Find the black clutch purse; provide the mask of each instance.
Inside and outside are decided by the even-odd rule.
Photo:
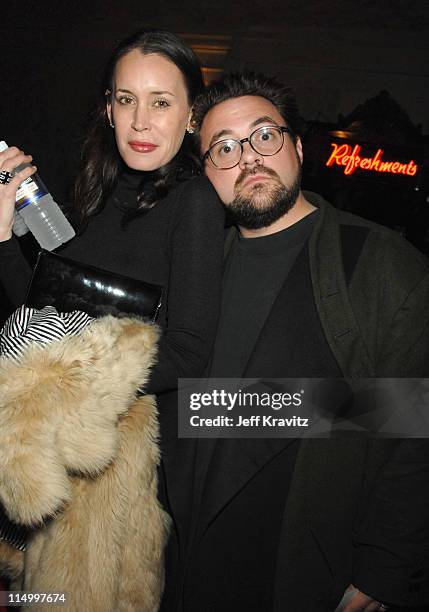
[[[54,306],[58,312],[70,312],[74,310],[80,310],[96,318],[109,314],[120,317],[134,315],[141,317],[151,322],[155,322],[161,305],[163,291],[161,286],[133,279],[72,260],[45,250],[40,250],[26,297],[25,306],[40,309],[48,305]]]

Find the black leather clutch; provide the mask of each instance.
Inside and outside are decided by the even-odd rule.
[[[96,318],[109,314],[120,317],[124,316],[135,315],[155,323],[161,304],[163,290],[161,286],[141,281],[83,264],[45,250],[41,250],[37,259],[25,302],[26,306],[40,309],[48,305],[54,306],[59,312],[70,312],[74,310],[80,310]]]

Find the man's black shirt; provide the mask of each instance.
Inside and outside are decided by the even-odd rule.
[[[256,341],[282,285],[298,255],[309,237],[317,217],[317,210],[290,227],[271,235],[255,238],[243,238],[238,234],[231,247],[224,273],[223,284],[223,296],[220,323],[217,333],[210,377],[241,377]]]

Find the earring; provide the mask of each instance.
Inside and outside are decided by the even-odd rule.
[[[109,122],[109,126],[114,129],[115,127],[111,120]]]
[[[187,133],[192,134],[195,132],[193,121],[192,112],[192,108],[189,112],[188,117],[186,129]]]

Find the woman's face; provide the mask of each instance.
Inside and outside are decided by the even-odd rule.
[[[143,55],[139,50],[135,49],[124,56],[117,62],[114,75],[113,91],[107,105],[107,112],[110,120],[114,125],[116,141],[120,155],[129,168],[146,171],[155,170],[167,164],[177,153],[182,143],[185,133],[190,109],[183,75],[173,62],[158,54]]]

